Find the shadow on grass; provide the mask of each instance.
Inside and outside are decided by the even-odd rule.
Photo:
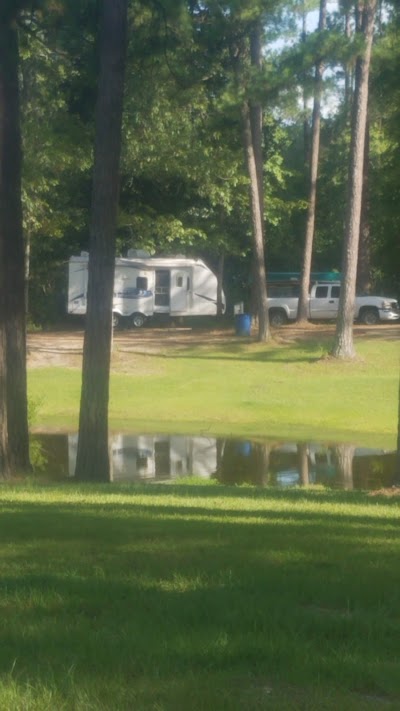
[[[388,529],[398,524],[398,517],[378,519],[371,502],[371,516],[300,511],[212,510],[204,506],[157,505],[158,496],[173,493],[178,499],[186,494],[181,487],[140,490],[141,501],[113,502],[114,492],[107,487],[108,502],[24,503],[16,500],[3,504],[0,602],[2,609],[0,673],[11,674],[17,682],[48,685],[70,699],[88,685],[107,697],[113,689],[115,708],[129,708],[136,687],[144,684],[148,691],[155,680],[168,682],[188,676],[200,676],[206,686],[209,673],[220,673],[232,676],[258,674],[293,684],[317,682],[323,686],[364,689],[400,699],[400,675],[391,676],[398,649],[399,622],[397,608],[400,579],[397,535]],[[228,491],[245,500],[260,498],[275,501],[285,497],[279,492]],[[298,492],[284,492],[293,502],[316,499]],[[347,495],[318,495],[326,503],[348,500]],[[228,495],[213,488],[207,495],[218,498]],[[152,507],[142,503],[149,496],[157,501]],[[353,500],[367,502],[361,495],[354,495]],[[198,487],[199,496],[205,497],[204,487]],[[147,708],[155,708],[156,698],[152,699]]]
[[[211,485],[207,482],[203,484],[147,484],[137,483],[125,485],[83,483],[78,486],[87,494],[100,492],[109,496],[121,497],[121,495],[132,496],[134,500],[138,495],[151,498],[158,496],[164,497],[169,495],[182,498],[195,497],[218,499],[231,499],[270,501],[307,502],[311,503],[342,504],[354,503],[374,507],[376,503],[381,503],[387,506],[392,506],[398,511],[400,502],[399,498],[389,498],[383,495],[375,494],[372,500],[369,492],[332,489],[314,487],[288,488],[268,486],[268,488],[249,485],[230,486],[217,483]],[[67,486],[73,490],[77,483],[72,479]]]
[[[84,485],[72,488],[75,494],[81,492],[83,497],[92,492],[105,494],[108,500],[99,502],[71,500],[67,502],[2,502],[1,539],[4,544],[20,541],[84,541],[90,536],[102,537],[101,525],[107,526],[107,542],[117,545],[123,544],[126,535],[136,529],[140,538],[142,526],[147,532],[153,528],[157,533],[174,531],[174,524],[177,528],[186,527],[185,539],[191,525],[194,532],[202,535],[206,527],[208,531],[223,533],[230,545],[231,536],[240,537],[249,532],[255,535],[266,534],[275,538],[276,532],[300,535],[315,531],[320,535],[328,535],[344,541],[347,536],[359,538],[363,546],[365,540],[370,548],[375,538],[380,541],[384,535],[390,540],[392,532],[397,534],[400,516],[398,501],[356,492],[316,492],[249,489],[229,487],[181,486],[140,486],[111,488],[107,485]],[[237,498],[243,503],[239,509],[226,503]],[[263,508],[249,506],[252,501],[264,503]],[[209,500],[210,505],[200,503],[200,499]],[[354,509],[349,511],[348,504],[354,504]],[[314,508],[301,508],[309,503]],[[189,500],[186,505],[179,503],[185,499]],[[219,501],[225,503],[219,508]],[[384,509],[376,507],[380,503]]]
[[[265,673],[294,683],[315,677],[328,683],[339,679],[344,688],[369,684],[376,691],[386,691],[384,680],[397,656],[399,624],[395,617],[396,597],[393,592],[400,581],[394,554],[380,550],[379,563],[371,564],[371,551],[358,542],[356,566],[354,552],[349,555],[352,533],[343,522],[336,529],[343,539],[330,558],[329,543],[310,539],[310,532],[290,521],[275,524],[267,537],[257,525],[214,524],[163,519],[162,525],[146,511],[147,520],[118,510],[118,518],[86,516],[54,505],[44,513],[41,506],[31,506],[22,514],[16,511],[5,518],[4,531],[27,529],[30,522],[30,538],[26,536],[26,548],[16,551],[11,564],[15,574],[4,573],[0,585],[0,598],[3,609],[0,658],[0,670],[3,675],[12,671],[15,680],[54,685],[65,690],[66,676],[72,675],[75,689],[89,678],[99,690],[117,680],[130,686],[142,678],[176,678],[186,674],[206,674],[212,672]],[[400,677],[391,692],[400,694]],[[317,534],[320,525],[312,527]]]
[[[330,344],[307,340],[294,343],[289,343],[284,346],[279,346],[275,344],[261,344],[250,339],[243,342],[231,342],[223,349],[220,344],[216,345],[212,343],[208,344],[201,343],[196,351],[192,344],[178,346],[165,353],[153,352],[148,352],[128,350],[132,354],[144,355],[155,358],[192,359],[241,361],[262,362],[270,362],[294,363],[298,362],[311,363],[317,361],[330,352]]]

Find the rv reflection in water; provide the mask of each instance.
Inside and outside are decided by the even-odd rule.
[[[245,483],[256,486],[306,486],[315,484],[344,489],[371,489],[390,486],[396,483],[396,452],[386,452],[380,449],[358,448],[351,444],[293,443],[274,441],[258,441],[216,438],[203,436],[133,435],[119,434],[110,439],[111,480],[116,482],[141,481],[164,481],[190,476],[215,479],[222,484],[232,485]],[[77,447],[77,435],[68,435],[68,471],[70,477],[74,476]],[[49,444],[44,444],[44,449],[50,452]]]
[[[144,480],[160,480],[191,475],[209,479],[215,472],[217,467],[217,442],[216,438],[157,435],[129,435],[122,434],[112,437],[110,443],[111,481]],[[78,435],[68,435],[69,475],[74,477],[77,448]]]

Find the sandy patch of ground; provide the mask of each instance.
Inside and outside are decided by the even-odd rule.
[[[126,354],[137,355],[166,355],[175,349],[197,346],[223,346],[240,341],[247,342],[257,337],[255,333],[250,339],[237,337],[233,328],[211,330],[184,328],[154,328],[149,327],[137,330],[124,330],[114,333],[113,366],[118,370],[126,370]],[[32,368],[53,366],[81,368],[83,341],[83,331],[66,331],[38,332],[28,334],[28,366]],[[273,330],[273,338],[278,343],[290,343],[311,338],[323,341],[334,337],[335,324],[306,324],[305,328],[289,325]],[[364,337],[400,341],[400,323],[371,327],[355,325],[354,331],[356,340]]]

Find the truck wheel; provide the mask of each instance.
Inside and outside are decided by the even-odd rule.
[[[361,311],[360,316],[360,320],[362,324],[369,325],[375,325],[379,323],[379,314],[376,308],[371,307],[369,308],[365,308]]]
[[[139,328],[143,327],[144,323],[145,323],[146,319],[145,315],[139,312],[137,312],[132,315],[130,319],[131,325],[135,328]]]
[[[269,312],[269,316],[270,326],[277,327],[285,325],[287,322],[287,317],[285,311],[282,309],[271,309]]]
[[[121,322],[121,318],[119,314],[115,312],[113,312],[112,317],[112,325],[113,329],[117,329],[120,326]]]

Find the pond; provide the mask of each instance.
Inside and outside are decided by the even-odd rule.
[[[320,485],[332,488],[373,490],[400,484],[396,479],[396,452],[362,447],[344,443],[297,442],[224,438],[200,435],[194,436],[152,434],[118,434],[110,439],[111,480],[115,482],[163,482],[192,477],[214,480],[222,484],[290,487],[297,486]],[[36,472],[47,479],[56,480],[65,480],[74,476],[78,434],[43,434],[32,436],[33,449]]]

